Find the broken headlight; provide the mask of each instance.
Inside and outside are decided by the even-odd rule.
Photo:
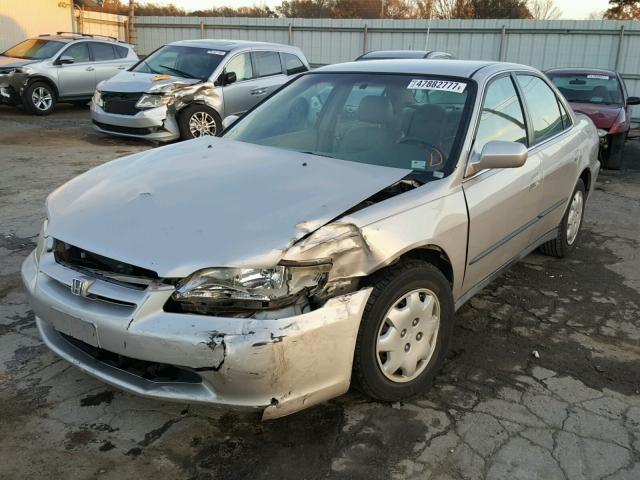
[[[277,308],[294,303],[302,293],[312,294],[325,285],[331,264],[308,265],[280,265],[273,268],[215,268],[200,270],[180,282],[171,298],[180,303],[183,311],[195,313],[214,313],[219,309],[236,309],[249,310]]]
[[[101,95],[101,91],[97,89],[96,89],[94,93],[92,100],[95,106],[103,107],[104,106],[104,102]]]
[[[173,98],[171,95],[151,94],[143,94],[136,104],[136,107],[142,109],[148,109],[155,108],[166,105],[172,102]]]

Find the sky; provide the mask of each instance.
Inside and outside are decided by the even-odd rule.
[[[279,5],[281,0],[153,0],[155,3],[166,4],[172,3],[187,10],[203,9],[207,8],[223,6],[251,6],[255,4],[265,4],[271,6]],[[562,19],[585,19],[591,12],[605,10],[608,6],[608,0],[555,0],[556,5],[563,12]],[[145,0],[137,0],[142,4]]]

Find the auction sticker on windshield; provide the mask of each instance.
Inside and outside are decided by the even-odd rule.
[[[452,92],[463,93],[466,87],[466,83],[453,81],[441,80],[412,79],[406,89],[433,90],[449,91]]]

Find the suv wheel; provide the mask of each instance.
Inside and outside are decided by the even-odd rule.
[[[541,252],[547,255],[562,258],[569,254],[575,247],[580,229],[582,224],[586,194],[585,186],[582,180],[579,179],[572,196],[559,228],[558,233],[556,238],[545,243],[540,247]]]
[[[51,86],[44,82],[33,82],[26,90],[23,99],[25,106],[30,113],[37,115],[47,115],[53,110],[56,102],[55,92]]]
[[[365,310],[358,334],[354,358],[353,377],[355,385],[367,395],[382,401],[396,401],[427,390],[430,386],[443,361],[452,334],[454,311],[454,304],[450,284],[441,272],[429,263],[412,259],[389,268],[373,277],[370,282],[373,289]]]
[[[178,123],[182,139],[190,139],[205,136],[214,136],[222,130],[222,123],[219,116],[215,110],[203,105],[191,105],[183,110],[180,114]]]

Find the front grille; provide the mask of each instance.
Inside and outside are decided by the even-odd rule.
[[[80,248],[59,240],[55,239],[53,249],[55,261],[60,264],[75,270],[87,273],[107,281],[122,285],[139,289],[145,289],[149,284],[160,280],[156,272],[140,267],[112,259]]]
[[[100,348],[94,347],[77,339],[62,333],[57,332],[67,341],[89,355],[96,360],[104,364],[114,367],[150,381],[161,383],[171,382],[178,383],[201,383],[202,379],[198,373],[188,369],[171,365],[141,360],[117,354]]]
[[[103,108],[104,112],[125,115],[135,115],[139,110],[136,106],[136,104],[142,95],[142,93],[136,92],[132,93],[118,92],[108,92],[102,91],[101,96],[104,103]]]
[[[105,124],[94,120],[93,123],[101,129],[107,131],[118,133],[128,134],[135,135],[148,135],[154,132],[151,128],[144,128],[128,127],[117,125]]]

